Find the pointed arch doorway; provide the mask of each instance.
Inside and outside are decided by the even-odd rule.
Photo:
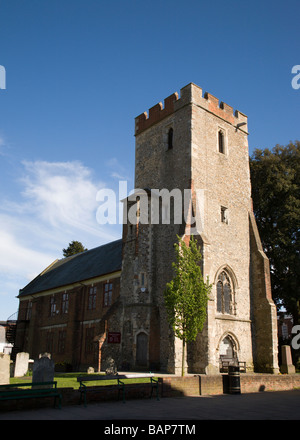
[[[227,336],[221,341],[220,348],[220,356],[224,356],[225,357],[229,360],[233,360],[236,356],[234,345],[232,338],[229,337],[231,336]]]
[[[148,336],[145,332],[141,332],[137,334],[136,343],[136,365],[140,367],[146,367],[148,362]]]
[[[218,349],[220,366],[220,372],[227,372],[228,366],[233,365],[237,366],[239,365],[238,361],[239,345],[237,340],[231,335],[227,333],[221,338]]]

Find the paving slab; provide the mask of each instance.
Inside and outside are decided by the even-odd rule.
[[[0,406],[0,420],[91,420],[114,421],[131,420],[142,421],[173,421],[184,420],[188,421],[207,420],[300,420],[300,389],[291,391],[267,392],[233,395],[228,395],[166,398],[161,398],[159,402],[155,399],[129,400],[125,403],[116,401],[90,403],[87,407],[77,405],[61,407],[62,409],[47,408],[1,412]]]

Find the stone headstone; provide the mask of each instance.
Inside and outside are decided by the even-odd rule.
[[[33,367],[33,371],[32,382],[44,382],[53,381],[54,379],[54,371],[55,365],[53,361],[47,356],[43,356],[36,360],[34,362]]]
[[[51,359],[51,353],[45,352],[40,354],[39,353],[39,358],[45,357],[49,357],[47,358]]]
[[[106,361],[106,366],[105,373],[108,375],[113,375],[117,374],[117,369],[115,361],[110,356]]]
[[[29,357],[29,353],[23,352],[19,352],[21,353],[17,353],[16,357],[14,373],[14,377],[22,377],[27,373],[28,369]]]
[[[5,384],[9,384],[10,382],[10,355],[8,354],[0,353],[0,385]]]
[[[89,374],[94,374],[95,371],[93,367],[88,367],[87,372]]]
[[[282,364],[280,368],[281,373],[286,374],[294,374],[295,372],[295,367],[292,362],[291,349],[289,345],[283,345],[281,348],[282,360]]]

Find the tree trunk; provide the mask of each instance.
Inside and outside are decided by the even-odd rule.
[[[183,338],[182,343],[182,374],[180,375],[184,376],[185,374],[185,338]]]

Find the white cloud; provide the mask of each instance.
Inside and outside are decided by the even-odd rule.
[[[22,186],[19,194],[15,194],[14,200],[9,199],[1,200],[0,207],[0,296],[14,301],[19,289],[23,287],[57,258],[62,258],[62,250],[71,240],[79,240],[89,249],[120,237],[121,230],[119,226],[111,225],[102,226],[97,223],[96,214],[99,204],[96,199],[97,192],[104,187],[104,183],[95,179],[92,170],[77,161],[67,162],[23,161],[23,173],[19,180]],[[0,312],[0,320],[5,318],[16,310],[4,311],[4,307],[8,306],[1,303]]]
[[[92,180],[91,171],[79,162],[60,162],[52,163],[41,161],[35,162],[24,162],[24,166],[27,173],[23,179],[24,189],[22,193],[24,197],[40,218],[54,226],[65,225],[90,230],[95,226],[95,217],[94,213],[97,207],[96,196],[97,191],[105,185],[100,182],[94,183]]]
[[[1,302],[0,313],[0,320],[5,320],[18,310],[18,299],[16,298],[19,292],[19,289],[23,287],[40,273],[46,267],[56,259],[55,255],[45,251],[32,249],[22,242],[20,238],[7,231],[1,230],[0,235],[0,298]],[[0,218],[1,226],[3,218]]]
[[[12,234],[5,232],[0,232],[0,272],[13,275],[13,274],[17,275],[18,274],[29,280],[36,276],[55,259],[53,255],[47,254],[43,252],[28,248],[23,245]]]

